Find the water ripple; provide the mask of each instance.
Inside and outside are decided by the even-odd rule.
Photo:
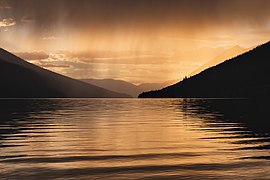
[[[269,156],[270,148],[270,122],[265,120],[269,117],[268,110],[268,102],[254,100],[218,99],[93,99],[1,99],[0,106],[0,179],[61,179],[187,179],[270,179],[270,160]]]

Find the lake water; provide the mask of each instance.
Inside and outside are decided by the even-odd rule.
[[[270,179],[270,127],[268,104],[260,101],[224,99],[80,99],[34,99],[30,100],[2,99],[0,103],[0,179],[161,179],[186,179]]]

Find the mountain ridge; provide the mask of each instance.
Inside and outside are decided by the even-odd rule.
[[[194,76],[187,78],[176,84],[169,86],[158,91],[145,92],[139,95],[140,98],[235,98],[241,98],[258,97],[269,96],[270,88],[270,81],[268,77],[270,77],[269,71],[270,61],[268,60],[270,56],[270,42],[265,43],[265,44],[258,46],[252,50],[228,60],[225,61],[213,67],[209,68]]]
[[[236,57],[239,55],[251,50],[252,49],[255,47],[248,48],[244,48],[238,45],[236,45],[224,51],[216,56],[206,63],[204,64],[200,67],[195,70],[191,73],[190,72],[189,77],[192,76],[193,76],[201,72],[206,69],[219,64],[227,60],[228,59]]]
[[[20,58],[1,48],[0,51],[0,85],[1,83],[0,96],[2,98],[51,98],[49,97],[57,98],[55,97],[63,98],[81,98],[92,97],[96,98],[103,97],[101,98],[112,97],[131,97],[125,94],[122,94],[111,91],[73,79],[56,73],[46,69],[40,67],[30,63]]]
[[[133,97],[138,97],[138,96],[142,91],[137,86],[133,84],[122,80],[108,79],[79,79],[79,80],[84,82],[90,84],[107,89],[109,89],[115,92],[121,93],[125,93],[130,95]]]

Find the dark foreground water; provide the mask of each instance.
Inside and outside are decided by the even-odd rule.
[[[269,106],[267,101],[216,99],[157,99],[151,100],[131,99],[34,99],[32,100],[0,100],[0,179],[118,179],[186,179],[270,179],[270,133]]]

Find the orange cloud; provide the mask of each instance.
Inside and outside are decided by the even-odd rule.
[[[4,20],[0,21],[0,27],[7,27],[16,25],[16,21],[15,20],[11,18],[6,18],[8,19],[2,19]]]

